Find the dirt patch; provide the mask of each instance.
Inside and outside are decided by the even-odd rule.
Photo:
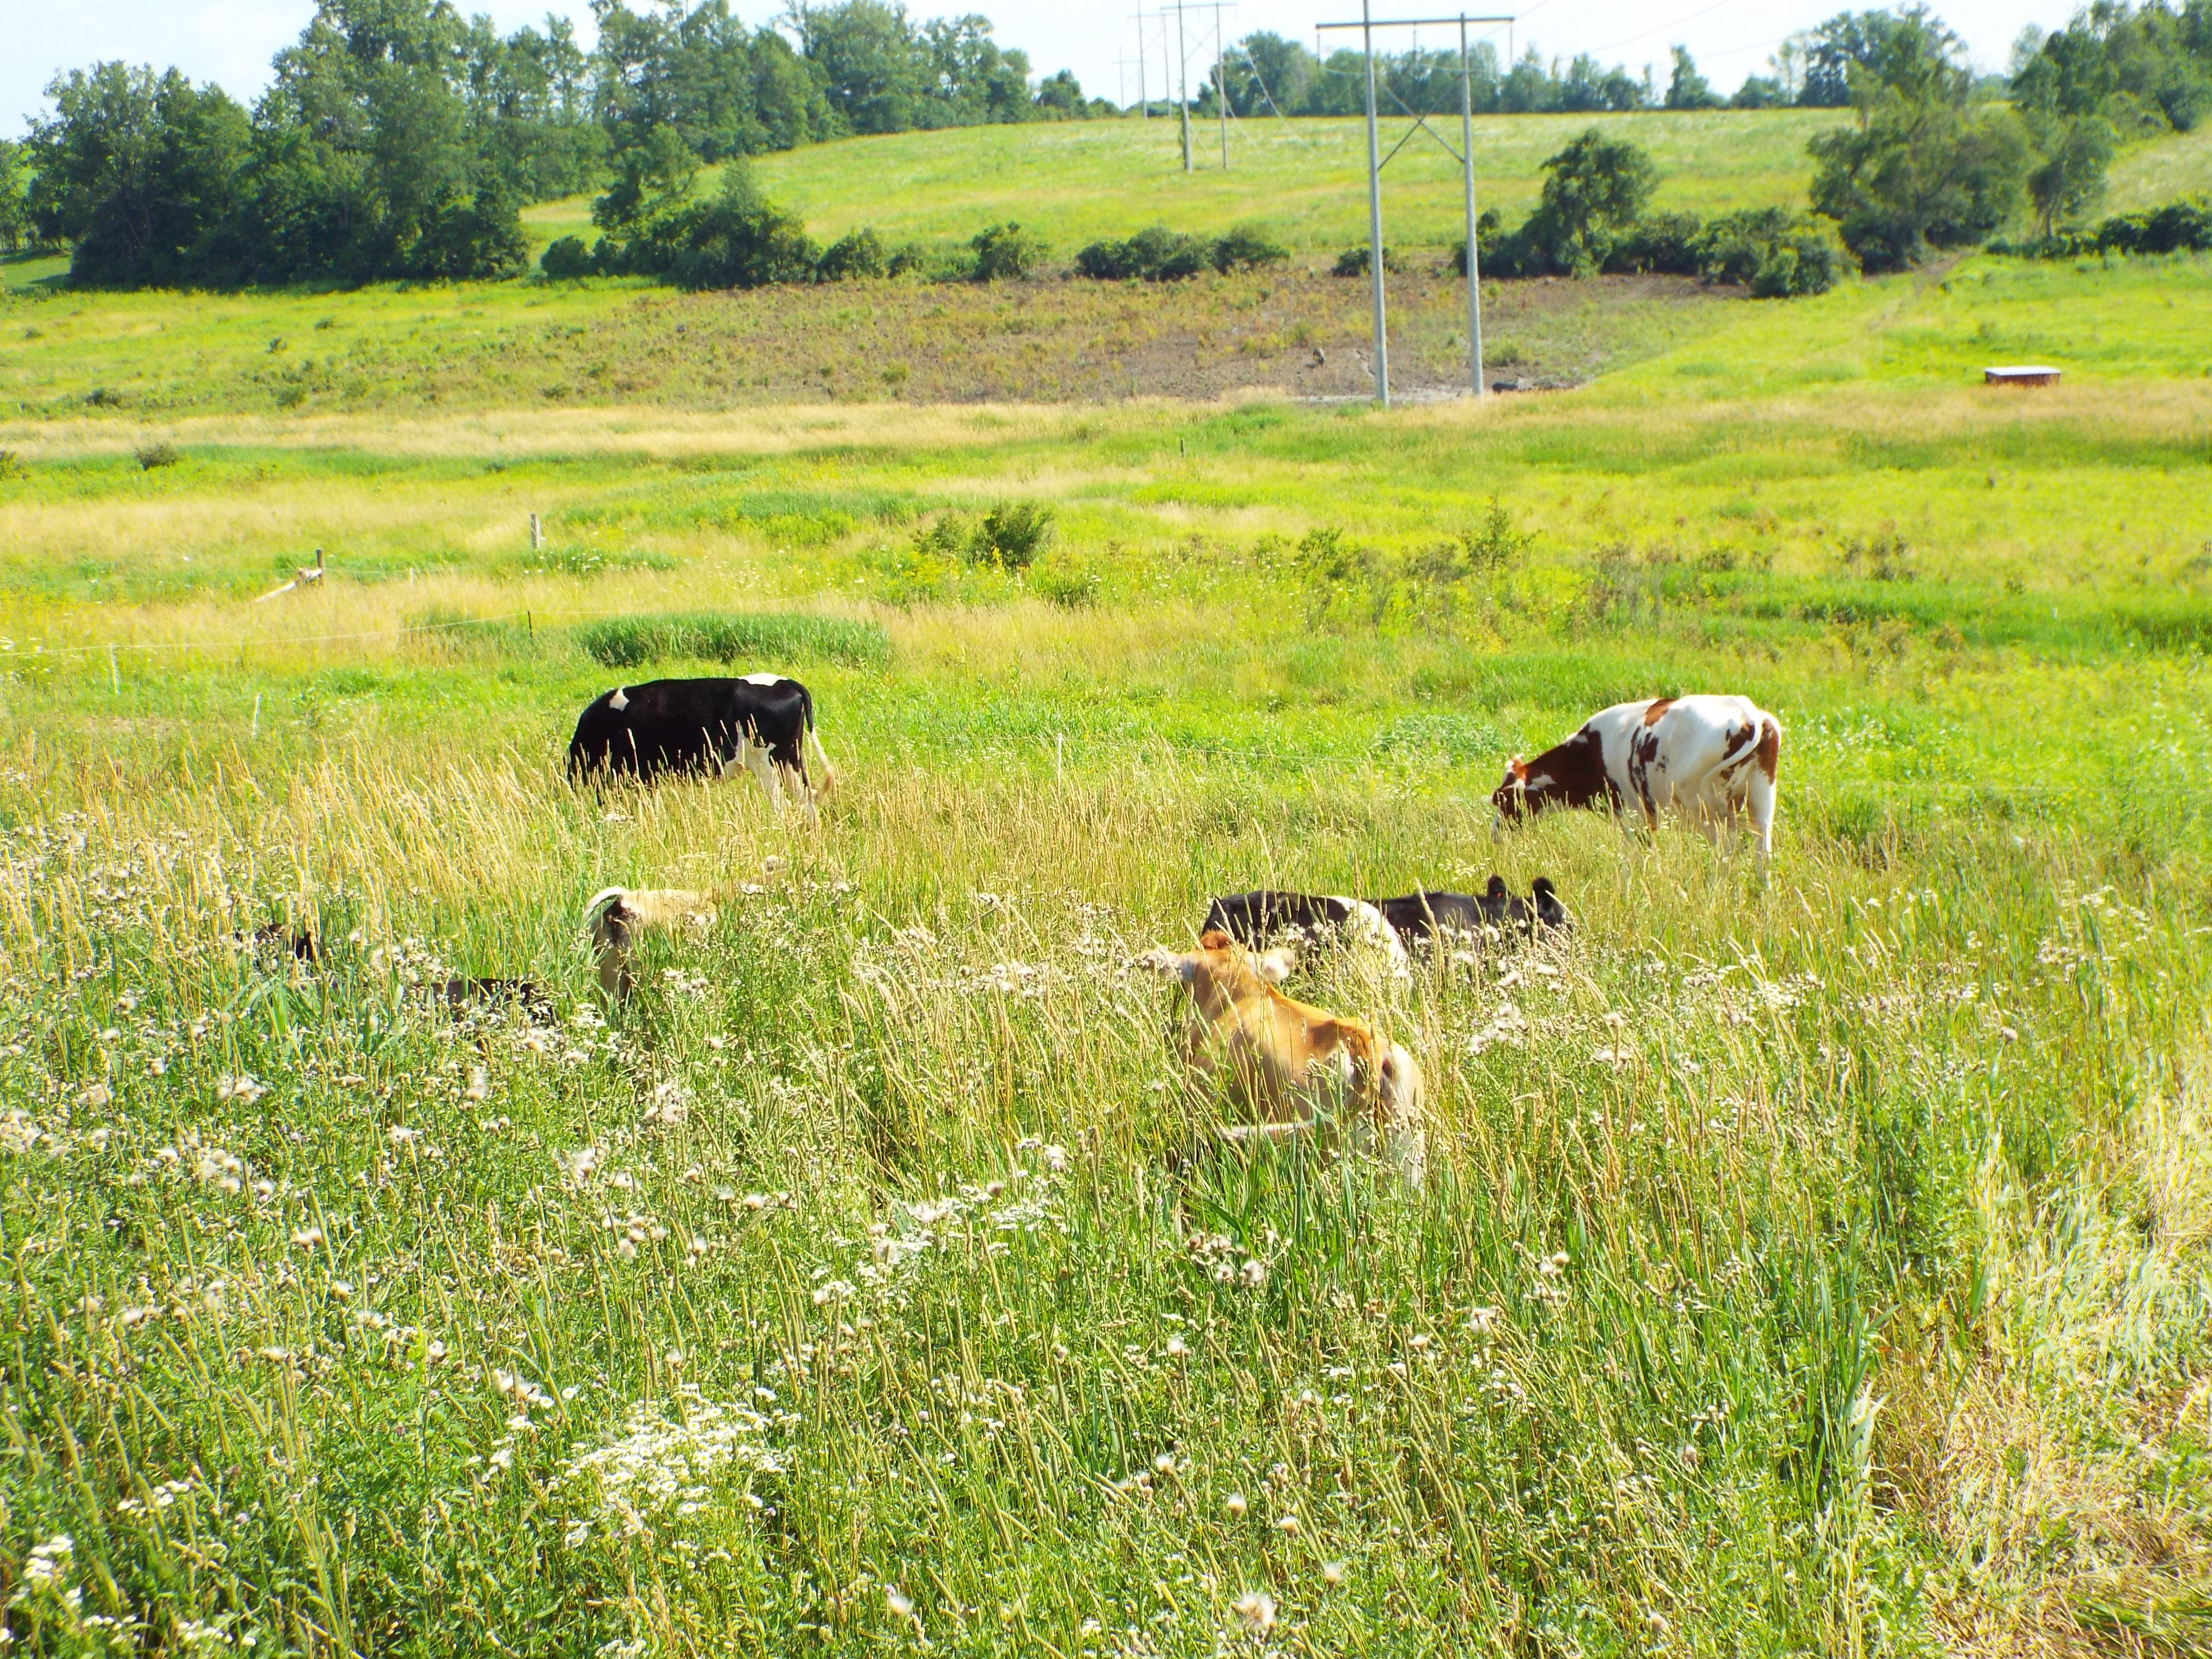
[[[1150,395],[1208,399],[1252,388],[1313,398],[1362,398],[1372,391],[1368,284],[1310,270],[1157,283],[1100,283],[1066,277],[988,286],[880,283],[643,299],[589,329],[513,342],[507,374],[534,362],[553,400],[758,403],[817,398],[916,401],[1103,400]],[[1607,278],[1486,283],[1484,318],[1487,377],[1536,389],[1569,386],[1703,331],[1723,317],[1729,296],[1681,277]],[[1393,389],[1410,398],[1455,394],[1467,389],[1465,286],[1455,276],[1427,271],[1393,276],[1389,290]]]

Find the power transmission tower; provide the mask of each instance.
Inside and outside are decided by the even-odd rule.
[[[1474,393],[1479,399],[1484,395],[1472,131],[1471,51],[1467,31],[1468,24],[1513,24],[1514,17],[1459,15],[1440,17],[1375,20],[1371,15],[1371,0],[1363,0],[1363,15],[1359,21],[1317,24],[1316,31],[1358,29],[1361,32],[1365,64],[1366,120],[1370,194],[1370,258],[1376,400],[1387,407],[1389,403],[1386,302],[1380,188],[1381,170],[1413,136],[1410,131],[1386,158],[1380,154],[1373,34],[1376,29],[1457,24],[1461,40],[1462,148],[1457,153],[1426,124],[1425,118],[1407,108],[1418,131],[1426,130],[1440,146],[1462,163],[1469,334],[1469,371]]]

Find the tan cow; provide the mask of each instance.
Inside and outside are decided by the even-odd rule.
[[[1275,988],[1292,966],[1289,951],[1249,952],[1222,931],[1204,933],[1194,952],[1176,953],[1160,946],[1144,958],[1145,966],[1178,980],[1189,995],[1192,1017],[1182,1036],[1182,1058],[1196,1077],[1221,1082],[1262,1121],[1224,1128],[1225,1137],[1242,1143],[1285,1138],[1346,1124],[1356,1146],[1382,1141],[1407,1183],[1419,1186],[1425,1164],[1422,1075],[1408,1050],[1382,1037],[1368,1023],[1300,1003]]]
[[[586,919],[593,945],[602,990],[611,998],[626,997],[634,984],[630,962],[644,934],[684,926],[701,930],[711,926],[716,918],[717,902],[714,893],[699,890],[632,889],[609,887],[594,895],[586,908]]]

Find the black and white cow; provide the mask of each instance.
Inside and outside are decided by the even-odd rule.
[[[811,694],[802,684],[778,674],[757,673],[734,678],[664,679],[617,688],[595,699],[580,714],[569,747],[568,766],[571,777],[613,775],[649,781],[670,773],[725,775],[738,765],[750,769],[779,807],[787,791],[812,814],[817,797],[828,793],[835,779],[816,731]],[[806,750],[811,747],[820,770],[818,783],[808,773]]]
[[[1778,720],[1743,696],[1698,695],[1620,703],[1592,715],[1574,735],[1529,761],[1513,757],[1492,799],[1499,828],[1551,806],[1606,805],[1620,815],[1632,803],[1652,826],[1662,808],[1680,813],[1717,842],[1721,829],[1740,814],[1748,818],[1762,865],[1770,854],[1782,732]]]
[[[1213,899],[1200,929],[1201,933],[1220,932],[1243,945],[1257,946],[1282,935],[1310,940],[1331,931],[1381,949],[1395,962],[1406,954],[1399,936],[1377,908],[1366,901],[1340,896],[1317,896],[1262,890]]]

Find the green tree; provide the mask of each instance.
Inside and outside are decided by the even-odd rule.
[[[30,176],[22,146],[14,141],[0,139],[0,252],[15,252],[33,236],[27,198]]]
[[[1698,71],[1687,49],[1678,46],[1672,48],[1673,70],[1663,106],[1675,110],[1704,110],[1723,107],[1724,102]]]
[[[204,279],[202,255],[234,207],[240,172],[250,153],[251,134],[246,112],[216,88],[196,88],[181,73],[106,63],[58,78],[46,89],[56,112],[33,125],[27,149],[35,175],[26,205],[39,240],[73,244],[72,280],[112,285],[185,284]]]
[[[2101,114],[2048,123],[2037,135],[2042,158],[2026,179],[2027,194],[2044,235],[2050,236],[2059,222],[2080,220],[2102,201],[2109,166],[2118,148],[2118,133]]]
[[[1646,152],[1629,140],[1610,137],[1592,127],[1544,163],[1545,178],[1539,206],[1521,233],[1534,262],[1544,268],[1587,276],[1601,270],[1613,250],[1632,229],[1657,184],[1657,171]]]

